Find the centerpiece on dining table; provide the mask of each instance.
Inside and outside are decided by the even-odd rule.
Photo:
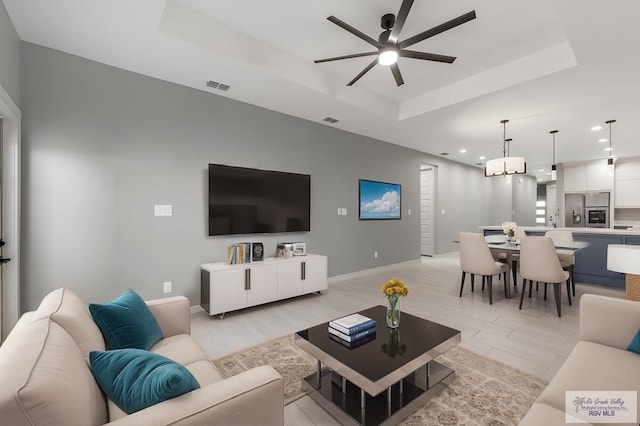
[[[502,228],[506,238],[507,242],[512,243],[516,241],[516,239],[515,234],[518,226],[517,226],[516,222],[513,222],[507,221],[502,223]]]
[[[392,278],[391,280],[387,281],[381,289],[381,290],[386,296],[388,301],[386,315],[386,323],[389,328],[398,328],[400,321],[400,315],[399,300],[400,296],[405,297],[407,296],[409,290],[405,283],[397,278]]]

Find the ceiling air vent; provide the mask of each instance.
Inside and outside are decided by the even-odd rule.
[[[323,118],[323,121],[328,122],[334,124],[338,122],[340,120],[330,117],[327,117]]]
[[[223,91],[228,91],[230,87],[229,85],[210,80],[205,83],[208,87],[216,89]]]
[[[445,156],[451,155],[447,152],[443,152],[438,155]]]

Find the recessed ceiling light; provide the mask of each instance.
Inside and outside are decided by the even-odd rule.
[[[537,170],[540,172],[544,172],[546,170],[542,169]]]
[[[603,151],[608,151],[606,152],[611,151],[612,151],[612,148],[610,147],[608,147],[603,149],[605,150]]]
[[[485,160],[486,158],[486,156],[480,156],[479,159],[481,160]]]
[[[597,142],[601,143],[608,142],[608,139],[606,138],[602,138],[597,141]]]
[[[547,172],[546,175],[552,175],[552,173],[551,172]]]
[[[466,149],[461,149],[460,148],[459,153],[463,154],[467,152]]]
[[[594,126],[591,129],[591,131],[598,131],[602,129],[602,126],[598,125]]]
[[[542,182],[544,180],[540,178],[539,177],[538,182]]]

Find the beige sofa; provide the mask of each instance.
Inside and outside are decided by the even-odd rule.
[[[530,409],[521,422],[520,426],[540,426],[565,425],[565,391],[637,391],[640,397],[640,355],[626,350],[626,348],[640,328],[640,302],[631,301],[595,295],[586,294],[581,297],[580,308],[580,340],[552,380]],[[568,407],[570,415],[573,407]],[[640,408],[640,398],[637,402]]]
[[[92,376],[88,362],[89,351],[106,349],[101,332],[93,321],[86,304],[68,289],[59,289],[46,296],[37,311],[24,314],[0,348],[0,423],[8,425],[98,425],[107,423],[117,425],[160,425],[165,424],[230,425],[252,424],[267,425],[282,425],[284,420],[283,378],[270,366],[259,367],[224,380],[190,335],[190,313],[188,300],[184,297],[174,297],[146,302],[162,328],[163,338],[150,349],[182,364],[196,377],[201,388],[128,415],[106,399]]]

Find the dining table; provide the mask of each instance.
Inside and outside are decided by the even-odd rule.
[[[513,255],[520,253],[520,240],[508,241],[504,235],[488,235],[484,238],[489,248],[493,252],[501,252],[506,254],[506,259],[507,271],[505,280],[506,282],[506,298],[509,299],[512,297],[510,281],[511,277],[511,269],[513,266]],[[589,243],[580,241],[552,241],[558,253],[574,253],[583,248],[588,247]],[[514,291],[517,292],[517,282],[514,282]]]

